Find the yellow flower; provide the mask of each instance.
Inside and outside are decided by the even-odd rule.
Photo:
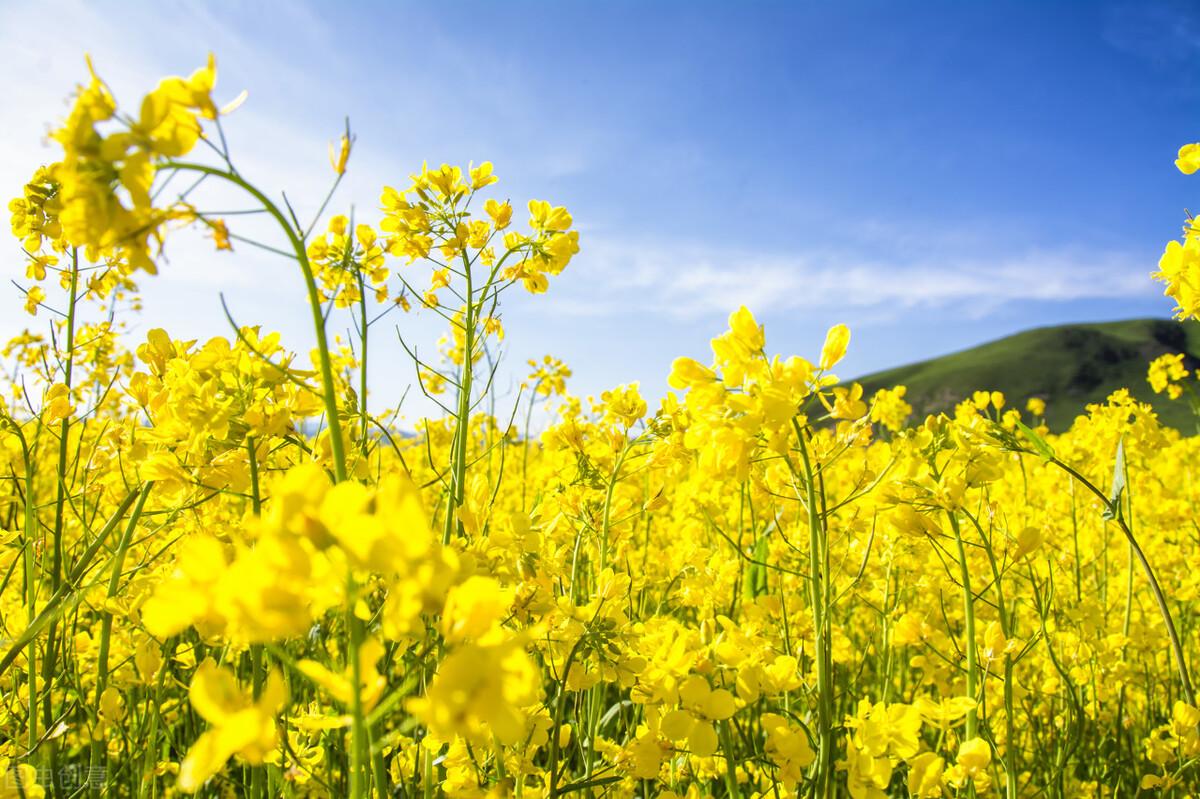
[[[1016,540],[1017,545],[1013,554],[1014,558],[1022,558],[1034,552],[1041,547],[1044,539],[1043,531],[1038,527],[1032,526],[1028,526],[1023,528],[1017,533]]]
[[[935,797],[939,799],[943,796],[942,778],[945,765],[944,759],[932,752],[924,752],[909,761],[908,790],[910,795],[919,799],[931,799]]]
[[[717,378],[715,372],[691,358],[679,357],[673,361],[668,381],[670,387],[682,390],[707,383],[715,382]]]
[[[499,625],[508,614],[512,601],[511,592],[503,588],[498,581],[492,578],[475,575],[450,590],[442,615],[441,625],[444,638],[448,644],[469,640],[486,643],[490,636],[500,633]]]
[[[1184,242],[1172,241],[1167,244],[1159,263],[1158,271],[1153,274],[1154,278],[1166,284],[1165,294],[1176,301],[1176,318],[1189,318],[1200,314],[1200,238],[1190,236]]]
[[[45,300],[46,295],[43,289],[39,286],[32,286],[26,293],[24,306],[27,313],[36,316],[39,305]]]
[[[642,726],[638,735],[623,748],[616,759],[617,765],[624,771],[634,778],[646,780],[658,778],[663,763],[671,753],[671,747],[656,731]]]
[[[662,732],[673,740],[687,740],[689,751],[697,757],[708,757],[715,753],[718,747],[718,737],[712,722],[728,719],[737,711],[734,695],[724,688],[712,689],[706,679],[699,675],[690,675],[679,688],[680,708],[669,712],[662,720]]]
[[[785,717],[772,713],[764,713],[761,717],[761,723],[766,736],[765,753],[780,769],[779,775],[789,792],[803,779],[805,771],[815,759],[815,755],[806,732],[802,727],[789,723]]]
[[[116,687],[109,685],[101,694],[99,703],[101,720],[105,725],[113,725],[118,723],[124,718],[126,709],[123,695]]]
[[[0,756],[0,799],[44,799],[46,795],[45,788],[38,783],[38,772],[35,767],[26,763],[12,764],[8,757]]]
[[[488,199],[484,205],[485,212],[491,217],[494,226],[497,231],[504,229],[510,224],[513,211],[511,204],[506,201],[502,203],[498,202],[494,199]]]
[[[141,609],[142,620],[149,632],[159,638],[167,638],[195,624],[208,629],[217,622],[213,619],[215,587],[228,566],[224,545],[211,536],[196,535],[183,540],[177,547],[174,573],[160,584],[154,593]]]
[[[1177,158],[1175,164],[1183,174],[1190,175],[1196,172],[1200,167],[1200,143],[1192,143],[1184,145],[1179,149]]]
[[[881,424],[889,430],[895,432],[900,430],[912,411],[912,406],[903,399],[908,389],[904,386],[898,386],[893,389],[879,389],[872,397],[870,404],[870,418],[872,422]]]
[[[212,221],[209,226],[217,250],[233,251],[227,226],[224,220],[218,219]]]
[[[547,201],[530,200],[528,206],[531,216],[529,224],[536,231],[558,232],[565,231],[572,226],[572,217],[563,206],[553,207]]]
[[[967,777],[973,777],[984,772],[991,763],[992,755],[990,745],[984,740],[980,738],[971,738],[960,745],[955,765],[960,768]]]
[[[469,170],[471,181],[471,190],[477,191],[497,182],[499,178],[493,174],[493,166],[491,162],[485,161],[477,167],[471,167]]]
[[[196,792],[211,777],[221,770],[230,757],[238,755],[249,764],[259,764],[276,747],[278,739],[275,718],[287,701],[286,690],[282,675],[277,669],[271,672],[260,697],[256,700],[242,691],[232,670],[218,666],[209,658],[199,665],[189,687],[189,698],[196,712],[211,725],[193,744],[180,766],[178,785],[184,792]]]
[[[386,654],[383,646],[375,637],[369,637],[359,646],[359,661],[360,677],[359,698],[365,711],[371,710],[379,700],[387,684],[387,678],[377,671],[377,662]],[[305,659],[297,662],[298,669],[345,707],[351,707],[354,697],[352,666],[347,666],[341,674],[335,673],[317,661]]]
[[[746,349],[752,352],[761,351],[765,344],[765,335],[763,326],[758,323],[748,309],[743,305],[729,317],[730,331],[738,338]]]
[[[489,733],[503,744],[515,744],[525,732],[525,709],[538,700],[538,676],[536,667],[516,640],[511,639],[490,646],[468,643],[458,646],[442,660],[425,696],[410,701],[409,709],[427,724],[431,733],[443,739],[458,735],[474,741],[488,741]]]
[[[1015,651],[1019,642],[1014,639],[1007,639],[999,622],[991,620],[985,629],[984,636],[984,646],[981,652],[984,658],[991,660],[999,659]]]
[[[450,199],[456,197],[467,189],[462,183],[462,169],[443,163],[439,168],[431,171],[425,166],[420,176],[414,176],[414,188],[419,191],[423,191],[427,188],[432,188],[442,199]]]
[[[329,153],[330,163],[336,175],[340,176],[345,173],[352,146],[352,138],[348,135],[344,134],[340,137],[339,146],[336,152],[332,143],[329,146]]]
[[[1165,354],[1153,360],[1148,367],[1147,379],[1155,393],[1161,393],[1166,392],[1171,399],[1176,399],[1182,394],[1183,388],[1177,384],[1188,377],[1191,373],[1183,366],[1184,354]]]
[[[601,393],[605,416],[611,418],[627,427],[631,427],[645,415],[647,410],[647,404],[640,394],[638,382],[620,386]]]
[[[43,401],[43,423],[50,425],[69,417],[76,410],[71,401],[70,391],[65,384],[57,383],[49,388]]]
[[[159,644],[149,637],[142,639],[138,644],[134,654],[134,662],[140,680],[145,684],[152,684],[162,666],[163,660]]]
[[[838,386],[833,388],[833,401],[831,405],[821,394],[822,401],[830,411],[831,417],[835,419],[853,420],[860,419],[868,413],[868,406],[862,399],[863,389],[860,383],[854,383],[848,388]]]
[[[850,332],[847,326],[842,323],[831,328],[827,333],[820,357],[819,366],[821,370],[828,370],[838,363],[846,353],[850,338]]]

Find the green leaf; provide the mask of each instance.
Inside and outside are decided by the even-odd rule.
[[[759,538],[753,551],[753,557],[756,562],[751,566],[747,581],[747,588],[752,599],[768,592],[766,563],[769,557],[768,537],[765,535]]]
[[[1114,470],[1109,500],[1109,506],[1102,515],[1105,520],[1111,520],[1121,518],[1121,501],[1126,485],[1126,478],[1125,459],[1122,436],[1118,443],[1114,466]]]
[[[1035,450],[1044,461],[1050,461],[1054,459],[1055,455],[1053,450],[1047,442],[1035,431],[1020,421],[1016,421],[1016,425],[1033,446]]]

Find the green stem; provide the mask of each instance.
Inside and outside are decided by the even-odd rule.
[[[829,578],[824,564],[825,542],[823,523],[818,510],[816,481],[804,434],[798,422],[793,417],[792,426],[797,436],[804,472],[804,483],[810,538],[809,542],[810,596],[815,633],[814,656],[817,668],[818,751],[815,767],[813,791],[818,797],[831,797],[833,788],[832,775],[834,751],[833,718],[833,688],[831,679],[830,632],[826,603],[827,593],[825,582]]]
[[[524,424],[524,435],[522,439],[522,449],[523,453],[522,466],[521,499],[521,508],[523,512],[526,508],[526,501],[528,466],[530,443],[530,438],[529,434],[534,406],[542,380],[540,378],[532,387]]]
[[[737,778],[733,744],[729,731],[730,722],[726,720],[720,722],[720,736],[724,751],[726,768],[724,775],[728,796],[732,799],[740,799],[740,788]]]
[[[1116,522],[1125,536],[1149,583],[1157,605],[1166,627],[1172,650],[1179,674],[1181,684],[1187,703],[1192,706],[1196,707],[1196,699],[1182,646],[1163,591],[1149,562],[1120,511],[1101,490],[1071,467],[1056,458],[1052,462],[1072,476],[1099,498],[1112,513]]]
[[[370,779],[368,771],[368,735],[362,699],[362,673],[360,651],[363,638],[363,627],[355,612],[357,587],[352,571],[347,572],[347,593],[346,620],[349,641],[348,650],[353,684],[352,697],[352,726],[349,783],[349,796],[353,799],[359,799],[366,794]]]
[[[1000,655],[1004,660],[1004,693],[1006,736],[1006,744],[1004,756],[1005,784],[1006,799],[1016,799],[1017,791],[1016,748],[1013,742],[1015,735],[1014,706],[1014,695],[1012,683],[1013,665],[1012,659],[1006,651]],[[988,558],[993,578],[992,583],[996,596],[996,604],[1001,628],[1006,640],[1012,638],[1015,634],[1003,590],[1002,576],[989,535],[985,531],[977,518],[969,512],[963,511],[979,534],[983,548]]]
[[[171,669],[170,665],[176,645],[176,639],[169,639],[164,646],[163,655],[163,665],[160,670],[157,677],[149,721],[149,731],[145,741],[145,759],[143,767],[143,774],[139,796],[143,798],[148,796],[157,795],[154,789],[155,767],[158,753],[156,747],[156,742],[162,703],[162,695],[165,681]]]
[[[620,472],[631,446],[626,435],[626,439],[616,460],[607,486],[602,516],[600,561],[598,566],[602,572],[607,565],[609,550],[609,538],[612,502],[615,489],[620,477]]]
[[[245,442],[247,450],[248,462],[251,485],[251,505],[255,516],[261,515],[261,499],[257,458],[256,443],[253,436],[248,435]],[[252,644],[250,648],[250,667],[253,696],[257,700],[261,695],[265,682],[264,652],[262,644]],[[262,799],[266,794],[266,767],[261,764],[250,768],[250,789],[249,794],[252,799]]]
[[[360,394],[359,401],[360,423],[360,458],[365,461],[368,453],[368,440],[369,420],[367,404],[368,380],[368,328],[369,324],[366,305],[365,284],[361,269],[356,267],[360,297],[359,309],[360,315],[359,337],[360,341]]]
[[[66,490],[66,477],[70,423],[70,413],[60,421],[58,454],[56,468],[56,495],[53,540],[53,562],[51,580],[52,589],[57,590],[61,584],[64,554],[64,533]],[[67,389],[69,401],[72,383],[75,342],[76,310],[78,287],[78,249],[72,248],[66,323],[66,339],[63,383]],[[51,623],[47,635],[42,671],[43,689],[53,683],[57,661],[57,621]],[[54,718],[54,690],[44,690],[42,698],[43,728],[48,729],[52,726]],[[58,777],[58,739],[52,739],[49,743],[49,757],[53,779]]]
[[[169,161],[162,165],[167,168],[201,173],[222,179],[239,187],[251,195],[277,222],[287,237],[303,275],[314,328],[323,387],[323,398],[334,463],[334,472],[337,483],[344,481],[347,475],[344,443],[322,304],[314,275],[301,234],[294,229],[277,206],[259,190],[236,174],[206,165],[187,162]]]
[[[558,775],[558,763],[560,755],[560,749],[559,740],[566,707],[567,683],[572,665],[584,641],[582,637],[574,644],[565,661],[561,678],[557,680],[559,691],[549,738],[550,751],[548,761],[548,799],[555,799],[559,796]]]
[[[965,620],[965,642],[967,665],[967,676],[966,695],[974,703],[978,702],[978,665],[975,626],[974,595],[971,588],[970,573],[963,541],[956,513],[947,508],[946,513],[954,533],[959,561],[963,595],[963,605]],[[978,714],[977,706],[973,704],[966,717],[966,741],[977,737]]]
[[[458,510],[464,502],[467,461],[473,369],[474,334],[476,323],[476,314],[471,266],[464,255],[466,290],[465,294],[466,300],[463,319],[464,346],[462,356],[463,362],[460,374],[458,401],[456,412],[456,428],[451,456],[451,482],[443,533],[443,544],[448,545],[457,530]]]
[[[37,617],[38,579],[36,560],[35,537],[37,522],[34,500],[34,480],[35,468],[25,441],[22,436],[25,474],[24,548],[27,601],[27,627],[32,628]],[[38,738],[38,725],[37,708],[38,690],[36,637],[30,637],[28,644],[27,662],[28,698],[28,727],[27,750],[31,752],[35,749]],[[5,669],[0,666],[0,676]]]
[[[154,483],[147,481],[139,494],[123,533],[114,556],[106,593],[106,600],[111,601],[118,596],[124,561],[136,527]],[[109,668],[108,664],[113,618],[106,606],[102,612],[101,629],[98,647],[97,666],[96,698],[93,710],[94,717],[99,724],[101,698],[108,684]],[[90,752],[90,766],[93,771],[106,768],[108,763],[106,742],[93,735]],[[98,782],[90,785],[91,796],[100,796],[100,786]]]

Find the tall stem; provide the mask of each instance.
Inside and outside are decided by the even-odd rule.
[[[611,522],[611,511],[615,489],[620,477],[620,473],[626,458],[630,450],[630,443],[626,434],[626,439],[616,460],[607,486],[602,516],[601,535],[601,544],[599,568],[601,572],[608,565],[609,537]]]
[[[261,515],[261,497],[257,458],[257,446],[254,436],[248,435],[245,440],[251,486],[251,505],[255,516]],[[253,695],[256,700],[260,697],[265,683],[265,672],[263,647],[261,643],[255,643],[250,646],[250,669]],[[250,766],[250,799],[262,799],[266,794],[266,773],[265,766],[261,765]]]
[[[967,669],[967,678],[966,695],[974,703],[978,702],[978,666],[975,627],[974,600],[965,549],[956,512],[947,509],[946,513],[955,536],[963,594],[963,605],[965,620],[965,638]],[[973,703],[966,716],[966,740],[977,737],[978,711]]]
[[[476,324],[476,314],[471,264],[463,255],[466,286],[463,325],[464,344],[462,356],[463,361],[460,373],[458,401],[456,412],[456,427],[451,458],[451,481],[443,533],[443,545],[449,544],[457,529],[458,510],[464,502],[467,465],[473,370],[474,335]]]
[[[1008,653],[1004,652],[999,655],[1004,660],[1003,690],[1004,696],[1006,740],[1005,751],[1003,760],[1005,772],[1005,799],[1017,799],[1017,778],[1015,736],[1013,676],[1014,664]],[[996,559],[990,537],[984,530],[978,519],[970,513],[963,511],[979,534],[981,544],[988,558],[992,574],[992,587],[996,595],[996,605],[1001,628],[1006,641],[1014,636],[1013,621],[1009,613],[1003,590],[1002,573]]]
[[[70,415],[66,415],[60,422],[60,430],[57,469],[57,486],[55,510],[54,553],[52,586],[56,591],[61,581],[63,562],[62,538],[64,519],[66,468]],[[75,312],[77,301],[78,279],[78,250],[73,248],[66,322],[66,344],[63,382],[69,392],[72,387],[74,351],[75,323]]]
[[[136,527],[154,483],[146,482],[138,496],[114,556],[105,597],[110,601],[116,598],[120,589],[124,561]],[[113,618],[106,606],[102,616],[97,661],[96,701],[93,710],[94,717],[99,720],[101,698],[108,684],[109,668],[108,664]],[[106,768],[107,760],[107,749],[105,741],[93,735],[90,753],[90,766],[93,771]],[[100,794],[100,781],[89,781],[91,795],[97,798]]]
[[[360,458],[365,462],[368,452],[368,438],[369,420],[367,404],[368,380],[368,354],[369,324],[366,303],[366,288],[361,269],[356,269],[360,296],[359,309],[360,313],[359,328],[360,353],[359,366],[359,400],[360,428],[359,432]]]
[[[277,206],[259,190],[236,174],[206,165],[187,162],[169,161],[163,167],[184,171],[191,171],[213,176],[234,184],[248,193],[275,219],[287,237],[304,278],[317,344],[318,355],[323,387],[323,398],[334,463],[334,472],[337,483],[344,481],[347,476],[344,442],[331,360],[325,326],[325,319],[318,289],[301,233],[295,230]]]
[[[1196,699],[1182,646],[1165,597],[1154,571],[1120,511],[1119,503],[1114,503],[1096,486],[1070,466],[1055,458],[1051,462],[1072,476],[1099,498],[1112,513],[1115,520],[1125,536],[1149,583],[1160,613],[1166,627],[1170,643],[1179,674],[1182,689],[1187,703],[1192,706],[1196,707]]]
[[[35,501],[34,485],[35,467],[30,449],[22,437],[25,474],[24,507],[24,547],[26,587],[27,625],[32,628],[38,615],[37,604],[39,585],[35,537],[38,525]],[[37,663],[37,642],[36,637],[29,639],[27,652],[28,710],[28,728],[27,751],[34,752],[38,739],[38,718],[37,714],[38,686]],[[5,670],[0,667],[0,675]]]
[[[818,508],[816,480],[804,433],[798,422],[793,418],[792,427],[797,436],[804,472],[804,482],[810,539],[809,544],[810,596],[815,634],[815,659],[817,668],[818,698],[818,751],[814,784],[814,796],[831,797],[833,788],[832,775],[834,751],[833,720],[833,693],[830,652],[830,628],[826,604],[828,575],[825,566],[825,538],[823,524]]]
[[[64,549],[63,537],[64,533],[66,490],[66,477],[70,423],[70,414],[66,414],[60,423],[56,477],[57,481],[53,538],[53,567],[51,583],[53,590],[58,591],[62,580]],[[78,283],[78,248],[72,248],[66,324],[66,340],[63,384],[67,389],[69,401],[72,387]],[[58,626],[56,621],[51,623],[47,635],[42,677],[44,691],[42,711],[44,728],[48,730],[54,724],[54,691],[47,688],[53,683],[57,661],[57,640]],[[58,780],[59,771],[57,767],[58,739],[52,739],[49,743],[49,759],[51,763],[52,779]]]

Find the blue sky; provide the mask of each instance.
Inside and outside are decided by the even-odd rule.
[[[947,352],[1039,324],[1170,314],[1170,304],[1148,276],[1200,189],[1172,167],[1176,148],[1200,137],[1200,10],[1190,3],[582,3],[22,3],[0,0],[0,149],[0,180],[11,195],[34,166],[54,155],[41,143],[47,122],[64,114],[63,99],[82,76],[85,49],[124,102],[133,103],[163,75],[186,73],[217,53],[219,100],[250,92],[227,126],[243,173],[312,209],[329,177],[325,148],[348,115],[359,138],[340,203],[372,219],[381,184],[403,182],[423,162],[493,160],[506,196],[545,198],[572,209],[583,250],[545,297],[517,299],[506,308],[510,365],[550,352],[572,364],[581,394],[639,379],[650,396],[661,394],[671,359],[682,354],[702,357],[730,311],[743,302],[767,325],[769,350],[815,357],[827,326],[844,321],[855,331],[843,377]],[[160,324],[183,338],[226,334],[218,296],[224,290],[238,319],[280,330],[297,350],[308,346],[304,304],[288,265],[253,252],[215,253],[201,239],[179,239],[159,277],[143,280],[148,310],[131,324],[135,337]],[[389,329],[372,379],[378,405],[388,404],[411,379]],[[439,332],[433,320],[398,318],[407,336],[428,348]],[[22,276],[16,245],[0,263],[6,277]],[[0,334],[12,335],[26,320],[3,313]]]

